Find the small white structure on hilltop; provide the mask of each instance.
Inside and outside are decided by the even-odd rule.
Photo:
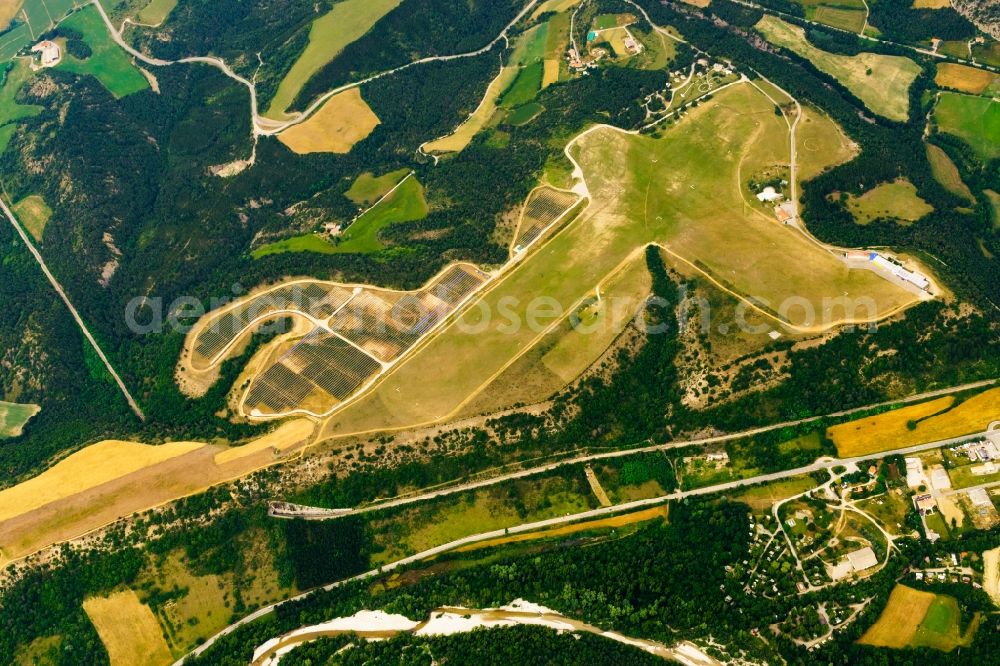
[[[52,67],[58,64],[61,59],[61,47],[56,43],[49,40],[44,40],[34,45],[31,49],[32,53],[40,53],[40,63],[41,67]]]
[[[779,200],[783,198],[782,194],[777,192],[774,187],[768,186],[756,195],[760,202],[771,202]]]

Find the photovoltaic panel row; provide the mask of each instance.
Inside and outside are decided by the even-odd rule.
[[[234,338],[241,334],[251,322],[271,312],[278,310],[297,310],[310,314],[318,319],[326,319],[351,296],[351,290],[339,286],[311,283],[304,285],[290,285],[259,296],[240,307],[217,317],[199,334],[196,352],[205,359],[212,359]]]

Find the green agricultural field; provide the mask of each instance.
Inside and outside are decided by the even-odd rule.
[[[92,50],[92,54],[84,60],[79,60],[68,53],[64,53],[62,60],[56,68],[82,75],[91,75],[98,79],[116,98],[121,98],[150,87],[147,79],[132,63],[128,55],[111,39],[103,22],[96,9],[88,7],[77,12],[61,25],[81,33],[84,40]]]
[[[415,177],[410,177],[403,182],[389,195],[351,224],[343,234],[336,248],[336,253],[370,253],[379,251],[384,247],[378,237],[379,232],[390,225],[422,219],[427,215],[428,209],[424,196],[422,187]]]
[[[888,218],[905,224],[915,221],[933,211],[933,207],[919,197],[915,186],[907,180],[901,179],[890,183],[882,183],[858,197],[850,196],[847,203],[848,209],[859,224],[867,224],[877,219]]]
[[[817,310],[823,310],[822,298],[848,295],[873,297],[881,313],[896,311],[912,302],[912,296],[868,271],[850,271],[839,259],[746,204],[739,174],[743,166],[788,159],[788,128],[766,97],[750,85],[735,85],[694,109],[660,139],[599,127],[576,139],[570,151],[579,163],[592,198],[591,207],[512,269],[461,316],[464,325],[445,328],[418,352],[386,374],[374,390],[330,420],[328,433],[376,430],[441,419],[461,410],[475,395],[537,344],[594,293],[596,285],[640,254],[649,242],[666,243],[671,264],[707,275],[737,294],[755,296],[777,306],[794,293],[817,303]],[[537,311],[531,300],[540,293],[553,298],[558,307]],[[832,323],[843,315],[827,308]],[[800,325],[802,314],[786,312]],[[520,326],[501,327],[513,318]],[[442,361],[462,357],[461,365]]]
[[[546,57],[549,31],[549,22],[533,26],[519,36],[511,57],[511,63],[526,65],[541,61]]]
[[[0,438],[16,437],[21,434],[22,429],[28,422],[34,416],[40,411],[40,406],[31,404],[19,404],[0,401]]]
[[[512,110],[505,118],[506,122],[512,125],[518,126],[526,124],[539,115],[545,109],[542,105],[536,102],[530,102]]]
[[[391,225],[421,219],[427,215],[427,205],[423,195],[423,188],[415,178],[411,177],[400,184],[396,190],[362,215],[350,225],[340,238],[340,242],[335,244],[315,234],[309,234],[280,241],[260,247],[252,253],[253,258],[258,259],[268,255],[292,252],[314,252],[326,254],[361,253],[374,253],[384,248],[378,237],[379,231]]]
[[[138,21],[143,24],[147,25],[156,26],[161,25],[169,15],[172,10],[176,7],[178,0],[152,0],[138,13]]]
[[[979,62],[996,67],[1000,67],[1000,42],[991,40],[986,43],[973,45],[972,50],[972,56]]]
[[[798,4],[804,8],[807,19],[833,27],[858,33],[863,29],[867,18],[867,8],[862,0],[798,0]]]
[[[911,643],[913,647],[929,647],[948,652],[961,645],[969,645],[978,626],[978,619],[973,620],[963,637],[960,628],[961,611],[956,600],[952,597],[944,595],[936,595],[919,626]]]
[[[957,167],[944,150],[935,144],[926,144],[927,155],[934,178],[951,192],[970,201],[974,199],[971,191],[962,179]]]
[[[314,21],[311,28],[308,45],[282,80],[264,115],[279,120],[284,116],[305,84],[314,74],[331,61],[346,47],[363,36],[383,17],[399,5],[400,0],[343,0],[332,7],[330,11]]]
[[[541,87],[544,66],[542,58],[545,52],[548,28],[546,23],[531,28],[517,36],[509,61],[489,85],[481,102],[465,121],[450,134],[424,144],[421,149],[429,153],[461,152],[494,115],[499,104],[510,107],[530,102]],[[524,71],[523,67],[531,64],[537,64],[539,71],[532,91],[530,81],[520,79]],[[525,98],[512,104],[507,103],[506,96],[519,81],[524,88],[520,95]],[[502,96],[505,102],[500,102]]]
[[[520,70],[510,88],[502,95],[500,105],[509,108],[514,108],[531,102],[540,90],[543,76],[543,62],[536,61]]]
[[[332,254],[336,252],[336,246],[318,234],[311,233],[278,241],[261,246],[251,253],[253,258],[257,259],[274,254],[305,252],[311,252],[323,254]]]
[[[954,135],[966,141],[977,155],[987,160],[1000,157],[1000,103],[991,98],[948,92],[941,92],[933,114],[940,131]]]
[[[378,551],[372,557],[373,565],[390,562],[423,550],[475,534],[592,509],[597,505],[591,494],[581,467],[577,467],[578,475],[568,478],[555,474],[514,481],[489,488],[466,492],[425,503],[417,507],[383,512],[372,519],[371,528]]]
[[[43,109],[39,106],[18,104],[15,100],[16,94],[24,84],[33,74],[26,60],[19,60],[13,63],[5,64],[8,69],[3,79],[3,84],[0,88],[0,153],[5,151],[11,137],[16,128],[13,123],[19,119],[36,115]]]
[[[41,196],[31,195],[12,205],[12,210],[23,226],[37,242],[41,242],[43,235],[44,229],[52,214],[52,211]]]
[[[765,515],[769,513],[771,508],[775,502],[799,495],[816,487],[817,482],[808,475],[804,475],[768,483],[750,488],[730,498],[734,501],[746,503],[758,515]]]
[[[369,205],[373,204],[393,188],[409,173],[409,169],[403,168],[377,177],[370,173],[364,173],[358,176],[350,188],[344,195],[353,202],[360,205]]]
[[[771,43],[788,49],[809,60],[819,69],[834,77],[860,99],[874,112],[893,120],[904,121],[908,118],[909,100],[908,90],[921,71],[920,66],[906,57],[861,53],[855,56],[838,55],[817,48],[807,41],[803,29],[770,15],[765,15],[755,28]]]

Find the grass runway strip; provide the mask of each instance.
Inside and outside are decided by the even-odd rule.
[[[326,434],[369,432],[435,422],[457,412],[558,325],[610,274],[649,243],[664,243],[668,250],[737,292],[777,303],[797,294],[831,317],[831,327],[840,321],[837,310],[822,301],[844,295],[872,297],[880,314],[897,311],[916,301],[908,292],[868,271],[850,270],[840,259],[760,211],[746,207],[741,169],[745,164],[767,164],[788,159],[788,128],[765,96],[749,85],[736,85],[716,94],[712,101],[694,109],[661,139],[633,135],[602,125],[574,139],[568,151],[580,165],[592,202],[588,209],[522,261],[461,315],[462,326],[452,325],[428,341],[405,362],[394,367],[373,390],[330,419]],[[562,308],[540,321],[532,313],[532,296],[543,294]],[[484,314],[506,311],[506,318],[523,324],[514,331],[502,330]],[[803,323],[798,314],[790,313],[796,325]],[[460,357],[463,363],[441,362]],[[500,303],[515,304],[501,311]]]

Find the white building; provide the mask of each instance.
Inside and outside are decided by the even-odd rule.
[[[32,47],[31,52],[40,53],[40,63],[42,67],[53,67],[61,60],[61,50],[58,44],[47,39],[36,44]]]
[[[906,468],[906,476],[908,488],[916,488],[924,484],[924,477],[922,461],[918,458],[905,458]]]
[[[869,260],[875,265],[887,271],[896,277],[904,281],[912,284],[925,291],[929,290],[930,286],[930,282],[928,278],[918,273],[909,270],[897,263],[883,256],[876,252],[869,252]]]
[[[777,192],[774,187],[769,186],[764,188],[761,192],[756,195],[760,202],[771,202],[779,200],[783,198],[782,194]]]
[[[875,566],[878,564],[878,559],[871,547],[865,547],[847,554],[847,557],[855,571],[860,572]]]
[[[936,490],[944,490],[952,488],[951,482],[946,470],[940,465],[935,465],[930,468],[930,480],[932,487]]]

